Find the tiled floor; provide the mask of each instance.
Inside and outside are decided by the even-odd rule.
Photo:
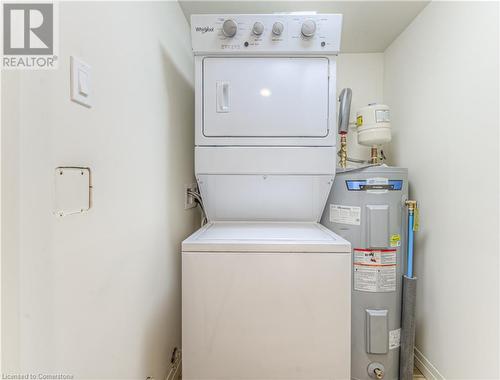
[[[421,379],[419,380],[425,379],[425,378],[421,372],[415,367],[414,368],[413,375],[413,379]]]

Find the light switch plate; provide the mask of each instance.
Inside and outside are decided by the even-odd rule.
[[[78,58],[71,55],[70,60],[70,68],[71,100],[90,108],[92,105],[92,97],[91,74],[91,66],[87,64]]]
[[[91,206],[91,192],[92,190],[90,169],[81,167],[57,167],[54,172],[55,180],[54,215],[63,216],[79,213],[83,213],[89,210]]]

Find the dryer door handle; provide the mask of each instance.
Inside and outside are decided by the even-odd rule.
[[[226,81],[216,81],[216,111],[219,113],[226,113],[230,112],[230,83]]]

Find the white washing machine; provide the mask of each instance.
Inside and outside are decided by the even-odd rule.
[[[350,336],[351,244],[318,224],[335,175],[336,64],[335,57],[339,50],[342,15],[193,15],[191,19],[192,42],[195,55],[196,132],[195,137],[195,172],[209,222],[182,243],[182,319],[183,379],[308,379],[350,379]]]
[[[184,241],[182,267],[183,291],[183,379],[349,379],[350,361],[350,244],[317,223],[296,223],[214,222],[207,225]]]

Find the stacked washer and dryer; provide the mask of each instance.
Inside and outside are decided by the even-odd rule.
[[[183,379],[346,379],[350,377],[351,274],[351,244],[318,223],[320,219],[335,176],[336,156],[336,57],[340,47],[342,15],[193,15],[191,19],[192,44],[195,56],[195,173],[209,222],[182,243],[182,307]]]

